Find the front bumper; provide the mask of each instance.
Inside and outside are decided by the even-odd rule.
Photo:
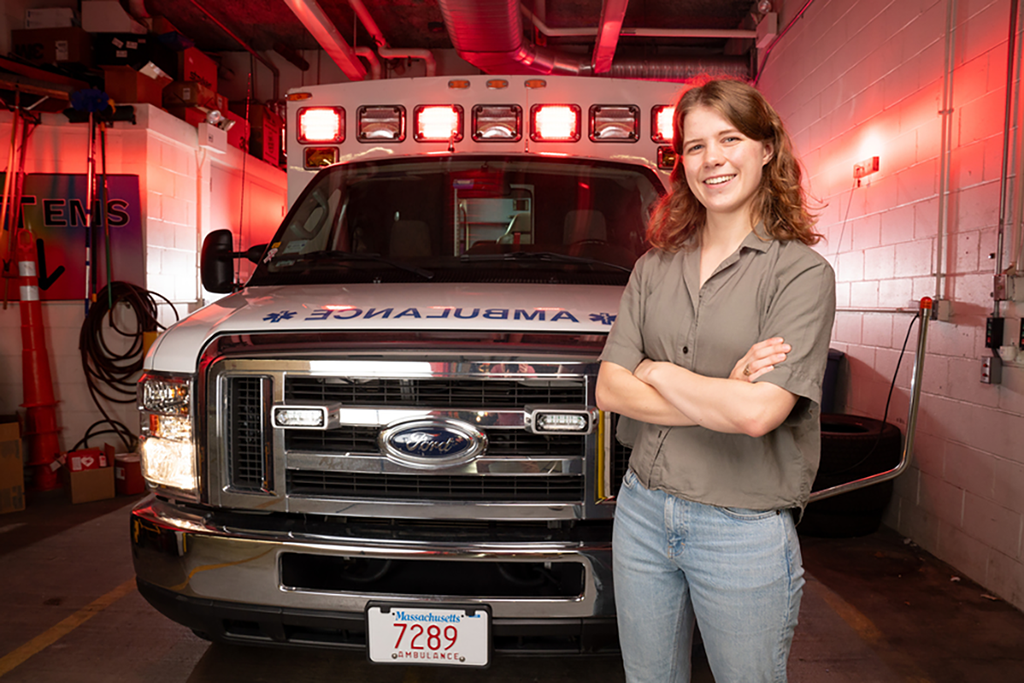
[[[279,514],[249,514],[180,506],[151,496],[137,504],[131,515],[133,557],[140,593],[167,617],[211,638],[224,641],[358,648],[365,647],[365,611],[367,602],[481,604],[491,607],[494,650],[501,652],[598,652],[617,648],[612,591],[610,522],[549,528],[546,524],[480,522],[412,522],[408,520],[363,520]]]

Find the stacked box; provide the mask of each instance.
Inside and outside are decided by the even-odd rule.
[[[25,9],[24,29],[59,28],[77,26],[81,25],[77,11],[71,8],[63,7]]]
[[[192,47],[178,52],[178,79],[182,81],[189,81],[201,84],[210,90],[217,91],[217,65],[215,61],[196,48]]]
[[[120,32],[122,33],[92,33],[96,64],[102,66],[127,66],[139,71],[161,72],[172,79],[177,77],[177,55],[154,36],[141,35]],[[152,69],[151,65],[157,69]]]
[[[104,448],[93,448],[67,453],[64,459],[64,471],[66,484],[72,503],[80,503],[111,498],[115,495],[114,462],[114,447],[106,443]]]
[[[250,101],[248,108],[250,126],[249,145],[249,152],[255,156],[276,166],[281,164],[281,149],[284,121],[267,105]],[[230,107],[233,112],[244,118],[246,114],[246,101],[231,103]]]
[[[93,52],[92,35],[79,27],[63,27],[59,28],[22,29],[11,31],[12,50],[16,56],[34,64],[51,64],[72,63],[87,66],[93,66]]]
[[[116,103],[143,103],[163,107],[163,89],[172,82],[169,76],[163,75],[153,78],[128,66],[104,66],[105,83],[104,90]]]
[[[81,4],[82,20],[82,27],[88,32],[123,32],[137,34],[145,34],[148,30],[143,25],[133,19],[122,7],[118,0],[83,0]]]

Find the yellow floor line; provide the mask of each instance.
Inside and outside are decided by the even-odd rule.
[[[932,679],[919,669],[915,662],[904,654],[888,646],[885,634],[865,615],[821,582],[811,579],[807,582],[833,611],[856,632],[859,637],[881,655],[884,661],[894,667],[907,683],[933,683]]]
[[[0,658],[0,678],[33,656],[54,643],[135,589],[135,578],[127,581],[60,622],[56,625],[10,653]]]

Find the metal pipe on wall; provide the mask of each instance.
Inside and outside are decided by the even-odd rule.
[[[1007,68],[1003,139],[1000,179],[999,204],[995,274],[1000,275],[1003,271],[1003,249],[1005,240],[1006,218],[1006,198],[1009,181],[1009,165],[1010,137],[1012,120],[1013,96],[1014,56],[1016,52],[1017,22],[1020,4],[1020,0],[1011,0],[1010,22],[1007,52]],[[993,317],[999,317],[1000,311],[999,300],[993,296]]]
[[[939,197],[939,212],[937,226],[934,297],[938,301],[945,296],[943,258],[945,242],[948,234],[948,220],[951,174],[951,166],[953,98],[952,92],[954,64],[956,0],[947,0],[947,10],[945,34],[944,67],[942,99],[940,111],[942,122],[940,146]]]

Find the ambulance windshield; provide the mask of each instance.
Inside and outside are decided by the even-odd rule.
[[[646,250],[645,231],[647,217],[663,188],[652,170],[635,165],[553,157],[428,157],[338,165],[320,173],[300,196],[273,241],[267,256],[256,270],[249,285],[273,284],[424,281],[457,282],[492,281],[614,284],[624,282],[636,259]]]

